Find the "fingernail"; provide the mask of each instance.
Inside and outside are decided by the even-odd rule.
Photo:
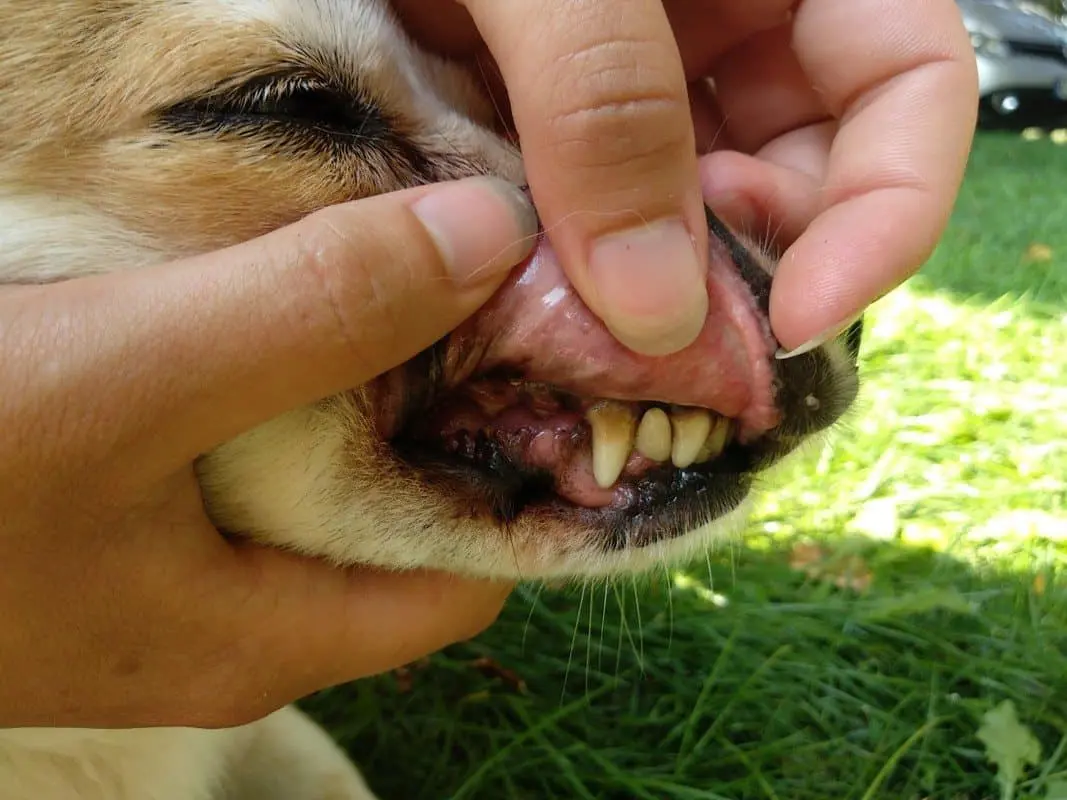
[[[603,238],[593,246],[589,263],[590,277],[596,288],[604,323],[620,342],[635,352],[652,356],[674,353],[691,344],[704,326],[708,305],[707,290],[702,261],[698,257],[693,238],[680,219],[668,219]]]
[[[473,285],[508,271],[528,256],[534,248],[538,231],[538,217],[530,199],[516,185],[494,177],[476,177],[441,185],[410,206],[434,241],[446,268],[457,285]]]
[[[776,360],[788,360],[806,354],[841,335],[864,315],[864,311],[860,311],[842,323],[835,325],[791,351],[785,351],[779,348],[775,355]]]

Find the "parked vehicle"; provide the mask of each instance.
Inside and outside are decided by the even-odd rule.
[[[957,0],[976,53],[980,88],[979,125],[991,127],[1062,124],[1067,117],[1067,27],[1048,16],[1006,0]]]

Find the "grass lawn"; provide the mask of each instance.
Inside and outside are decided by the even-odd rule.
[[[745,536],[687,570],[610,588],[551,590],[528,587],[515,595],[499,625],[474,642],[458,646],[401,676],[389,676],[320,694],[305,703],[350,749],[384,800],[593,798],[843,800],[935,798],[1067,800],[1067,147],[1005,135],[980,137],[951,229],[922,273],[874,307],[862,358],[867,388],[849,430],[781,476]]]

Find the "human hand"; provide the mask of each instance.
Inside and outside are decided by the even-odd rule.
[[[198,454],[283,412],[363,383],[421,351],[474,312],[532,247],[536,225],[532,209],[518,191],[492,179],[474,179],[391,194],[325,209],[287,228],[228,250],[165,265],[41,286],[0,288],[0,430],[4,431],[0,468],[0,727],[230,726],[252,720],[317,689],[398,666],[480,631],[494,619],[511,587],[432,573],[388,574],[362,569],[345,570],[220,536],[205,516],[192,464]]]
[[[977,100],[976,66],[969,40],[953,0],[554,0],[456,0],[392,0],[415,38],[440,53],[473,62],[490,77],[495,59],[523,148],[529,184],[548,233],[581,297],[623,343],[644,354],[669,354],[691,343],[704,322],[706,246],[700,188],[719,212],[751,211],[780,229],[786,249],[772,288],[770,313],[773,330],[784,349],[800,349],[825,338],[919,268],[943,231],[959,188],[974,129]],[[500,80],[488,81],[500,107],[507,108]],[[594,243],[630,228],[634,239],[611,238],[603,251]],[[699,165],[696,153],[715,151]]]

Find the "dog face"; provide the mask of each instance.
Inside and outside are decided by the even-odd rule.
[[[620,347],[576,297],[545,244],[478,315],[435,347],[367,386],[286,414],[202,456],[197,469],[209,513],[220,528],[330,559],[395,567],[430,566],[481,575],[519,577],[611,574],[686,556],[738,526],[749,491],[760,473],[839,419],[855,398],[859,328],[793,361],[775,361],[765,313],[773,261],[709,215],[714,263],[708,285],[713,313],[697,345],[670,359],[642,359]],[[405,38],[383,0],[0,0],[0,97],[0,282],[46,282],[109,270],[141,268],[250,239],[331,204],[432,181],[486,172],[522,181],[520,156],[495,130],[493,109],[463,70],[422,53]]]

